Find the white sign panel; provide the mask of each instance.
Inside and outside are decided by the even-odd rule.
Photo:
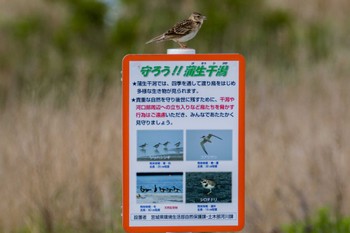
[[[123,205],[123,225],[126,230],[136,232],[195,231],[229,231],[242,229],[244,222],[244,82],[244,58],[236,54],[207,54],[205,55],[128,55],[123,62]]]

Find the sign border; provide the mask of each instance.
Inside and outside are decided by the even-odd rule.
[[[178,232],[193,231],[191,232],[230,231],[239,231],[243,229],[245,221],[245,60],[243,56],[239,54],[178,54],[174,55],[164,54],[130,54],[123,57],[122,68],[122,164],[123,168],[122,177],[122,202],[123,206],[122,211],[122,222],[125,231],[130,232],[170,232],[168,231]],[[232,226],[139,226],[135,227],[130,225],[130,214],[129,189],[130,191],[129,162],[130,158],[129,151],[129,105],[130,95],[129,91],[130,85],[130,61],[239,61],[239,86],[238,101],[239,105],[238,114],[238,172],[238,225]]]

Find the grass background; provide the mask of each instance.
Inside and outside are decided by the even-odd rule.
[[[329,224],[335,232],[349,232],[350,186],[348,182],[350,158],[350,126],[350,95],[349,2],[345,0],[289,1],[285,0],[181,1],[159,0],[155,1],[33,0],[0,0],[0,210],[0,232],[8,233],[65,232],[124,232],[121,226],[121,106],[120,72],[122,56],[129,53],[164,53],[166,48],[177,46],[172,42],[144,46],[145,41],[164,31],[176,21],[187,17],[193,11],[198,11],[209,17],[197,37],[187,44],[199,53],[238,52],[243,54],[247,59],[246,148],[246,226],[243,232],[310,232],[325,223],[333,221],[343,226],[344,230],[334,230],[337,224]]]

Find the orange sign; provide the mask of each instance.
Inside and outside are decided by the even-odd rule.
[[[244,227],[245,131],[245,60],[240,54],[193,54],[189,55],[127,55],[123,60],[123,109],[123,227],[128,232],[167,232],[240,231]]]

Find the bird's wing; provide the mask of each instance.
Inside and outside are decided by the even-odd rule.
[[[154,42],[160,42],[166,39],[164,34],[160,34],[162,35],[157,36],[146,42],[146,44],[148,44]]]
[[[193,21],[186,19],[176,24],[170,29],[166,32],[156,37],[155,37],[145,43],[148,44],[154,42],[160,42],[168,40],[170,40],[189,34],[193,29]]]
[[[193,21],[186,19],[176,24],[169,30],[164,34],[167,36],[179,36],[186,35],[192,31],[194,27],[193,26]]]
[[[221,140],[223,140],[223,139],[215,135],[211,134],[209,134],[208,137],[210,138],[212,136]]]
[[[207,142],[203,140],[200,144],[204,152],[208,155],[207,151],[206,150],[204,144]]]

